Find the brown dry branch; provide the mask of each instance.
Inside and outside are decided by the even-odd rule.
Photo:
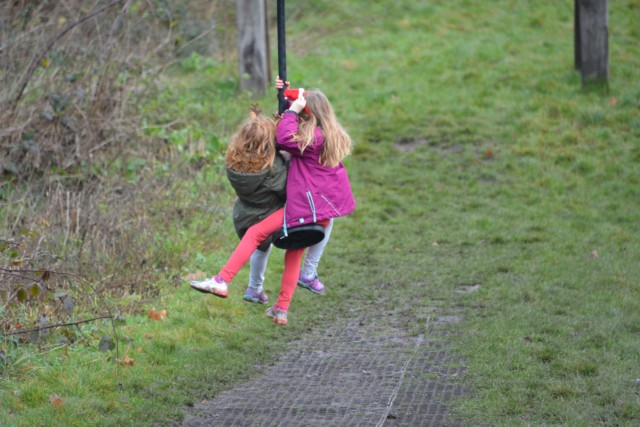
[[[16,335],[34,332],[39,332],[45,330],[61,327],[74,326],[98,320],[105,319],[112,319],[112,315],[102,315],[104,316],[99,316],[88,319],[72,322],[54,324],[30,329],[24,329],[15,331],[3,332],[2,331],[2,335],[7,336],[12,335]]]
[[[113,42],[113,37],[116,29],[122,17],[128,10],[132,1],[133,0],[126,0],[126,2],[123,6],[120,13],[113,22],[110,29],[105,47],[101,55],[102,62],[106,62]]]

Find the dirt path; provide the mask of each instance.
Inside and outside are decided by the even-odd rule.
[[[301,340],[293,343],[291,349],[275,364],[264,369],[261,374],[219,395],[213,400],[201,402],[192,409],[182,426],[428,426],[457,426],[463,424],[451,418],[448,409],[451,399],[466,393],[459,380],[464,371],[463,363],[450,352],[447,336],[452,324],[460,320],[457,315],[436,314],[430,307],[423,308],[427,326],[417,334],[409,334],[400,313],[386,312],[382,314],[374,303],[351,310],[348,317],[322,330],[311,332]]]

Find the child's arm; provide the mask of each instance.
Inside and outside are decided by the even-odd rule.
[[[300,152],[298,142],[294,139],[298,131],[298,115],[291,111],[286,110],[276,127],[276,137],[277,147],[279,150],[283,150],[296,156],[300,156]]]
[[[306,100],[303,94],[305,90],[301,88],[297,98],[285,112],[276,127],[276,136],[278,148],[299,156],[301,154],[298,145],[298,141],[294,140],[298,130],[298,114],[303,110],[306,105]]]

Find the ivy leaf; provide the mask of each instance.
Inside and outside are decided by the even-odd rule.
[[[32,297],[37,297],[40,293],[40,288],[38,284],[35,284],[30,288],[29,293]]]
[[[62,301],[64,310],[69,314],[74,310],[76,304],[76,300],[72,297],[70,295],[66,295],[63,299]]]
[[[28,296],[28,295],[27,291],[23,288],[20,288],[17,293],[17,297],[19,302],[23,302],[27,300]]]
[[[100,352],[106,352],[115,348],[115,344],[111,337],[108,335],[104,335],[100,341],[99,346],[98,348]]]

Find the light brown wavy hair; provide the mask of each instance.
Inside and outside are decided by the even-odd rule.
[[[243,173],[255,173],[260,172],[273,165],[276,153],[275,123],[269,118],[252,112],[249,120],[242,124],[235,134],[231,137],[231,141],[226,153],[225,161],[228,168],[236,172]]]
[[[323,149],[320,158],[320,163],[325,166],[332,167],[337,167],[343,159],[351,153],[352,140],[346,131],[338,121],[334,111],[327,97],[320,90],[315,90],[305,91],[306,105],[311,114],[305,112],[301,112],[300,116],[302,120],[300,120],[298,133],[295,138],[298,142],[299,147],[302,152],[313,143],[314,137],[314,130],[317,126],[322,130],[325,140]]]

